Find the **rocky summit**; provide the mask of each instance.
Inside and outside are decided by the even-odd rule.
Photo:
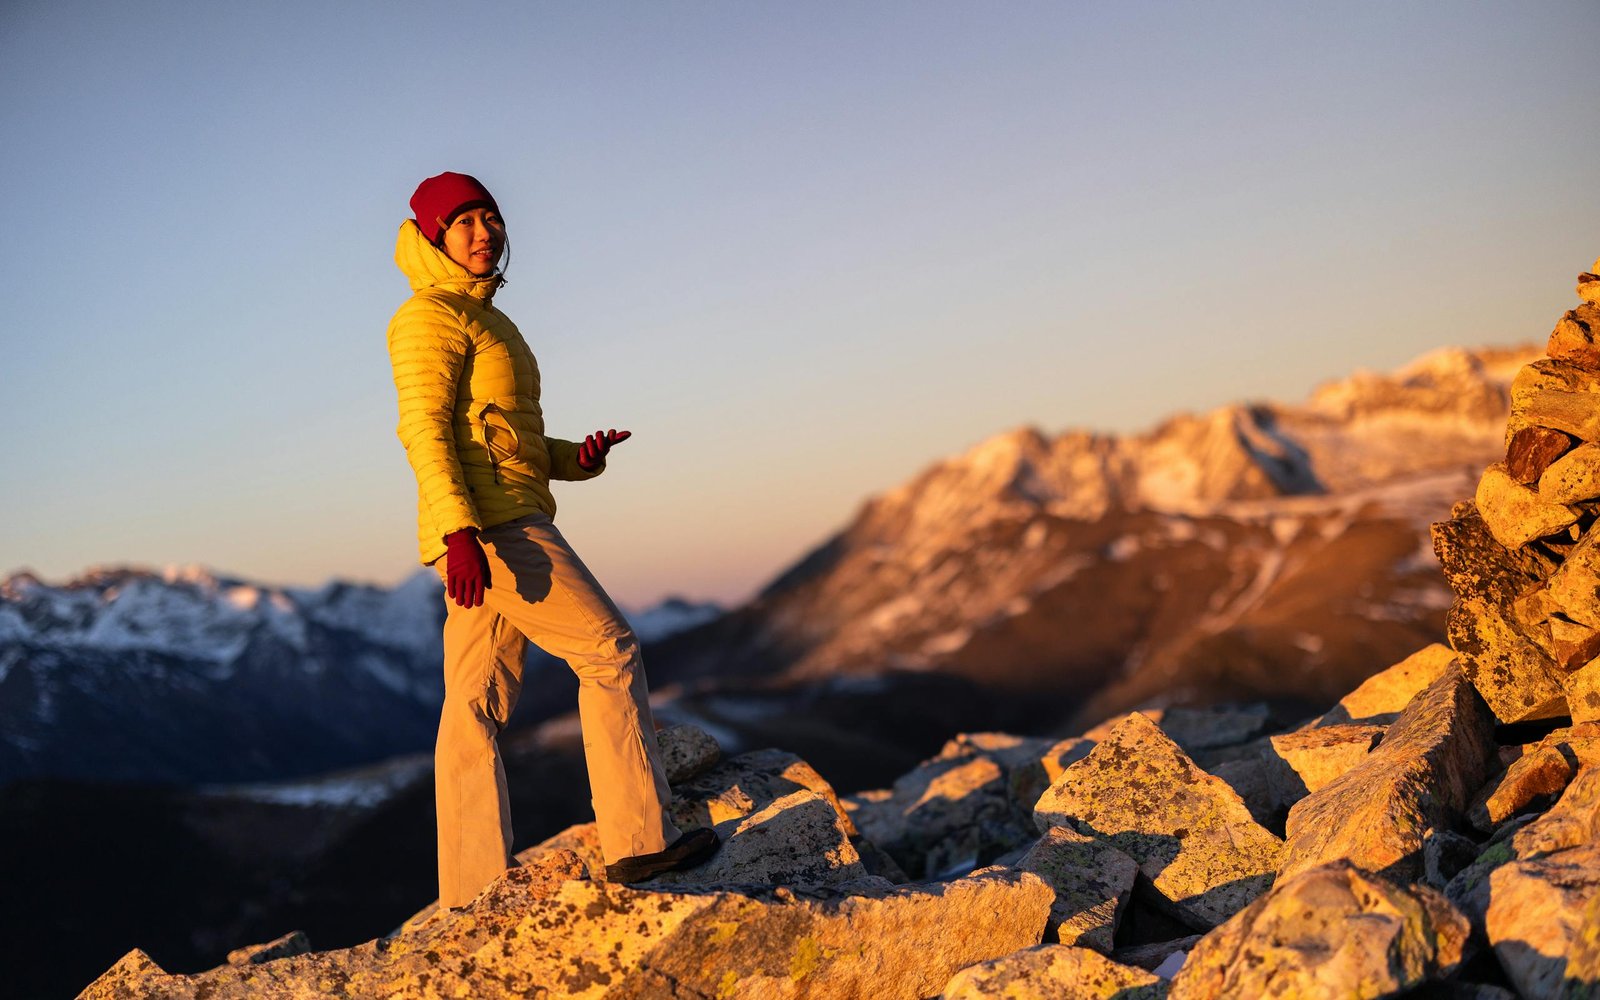
[[[170,971],[136,948],[83,990],[85,1000],[359,997],[712,998],[1212,1000],[1227,998],[1600,998],[1600,463],[1600,278],[1583,275],[1583,305],[1561,318],[1544,357],[1516,375],[1504,453],[1432,534],[1454,600],[1446,637],[1367,675],[1306,721],[1282,720],[1262,706],[1164,707],[1113,715],[1068,737],[966,732],[885,787],[841,796],[805,759],[779,748],[724,755],[711,734],[686,726],[662,733],[680,823],[716,827],[724,846],[701,868],[627,886],[606,882],[593,825],[579,824],[519,854],[516,864],[461,910],[424,909],[398,928],[353,947],[320,951],[293,929],[266,943],[237,942],[226,964],[193,973]],[[1229,490],[1267,489],[1243,473]]]
[[[1542,735],[1493,726],[1461,657],[1436,644],[1381,672],[1326,713],[1297,727],[1273,726],[1262,713],[1234,707],[1129,714],[1064,741],[989,733],[964,734],[888,788],[840,797],[805,760],[775,749],[721,757],[710,735],[681,725],[661,734],[673,766],[674,815],[717,828],[725,845],[705,866],[629,886],[606,882],[593,824],[580,824],[518,854],[517,864],[461,910],[426,908],[394,930],[358,946],[317,952],[299,932],[233,950],[226,964],[190,975],[167,971],[142,950],[131,951],[80,994],[85,1000],[368,997],[711,998],[1087,998],[1600,997],[1600,723],[1559,724]],[[1247,780],[1258,772],[1317,775],[1308,782]]]

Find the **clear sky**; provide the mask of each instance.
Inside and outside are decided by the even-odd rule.
[[[561,525],[616,597],[635,606],[671,593],[737,600],[847,521],[859,504],[938,459],[1019,424],[1138,431],[1168,414],[1246,398],[1300,399],[1317,383],[1361,368],[1390,368],[1437,346],[1539,341],[1574,299],[1572,279],[1600,253],[1599,3],[1566,2],[733,2],[191,3],[10,0],[0,5],[0,173],[12,236],[0,245],[0,572],[27,567],[59,580],[92,565],[197,563],[265,582],[396,581],[414,570],[415,486],[398,442],[384,328],[409,289],[392,262],[393,240],[417,181],[445,169],[477,174],[499,198],[513,241],[510,283],[497,298],[540,358],[550,433],[572,437],[601,426],[633,429],[598,482],[557,486]]]

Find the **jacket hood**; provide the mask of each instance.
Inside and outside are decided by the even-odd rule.
[[[407,278],[413,292],[440,286],[486,301],[491,298],[504,279],[498,272],[487,276],[476,276],[436,247],[429,243],[412,219],[406,219],[400,227],[395,250],[395,263]]]

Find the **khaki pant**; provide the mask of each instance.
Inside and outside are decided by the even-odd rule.
[[[593,806],[605,862],[661,850],[680,834],[664,811],[671,797],[657,745],[639,645],[629,625],[547,516],[536,514],[484,530],[479,537],[490,563],[490,585],[479,608],[462,608],[446,597],[448,614],[444,630],[445,699],[436,747],[435,770],[441,906],[463,906],[511,864],[512,831],[506,779],[496,737],[507,722],[521,689],[524,653],[528,640],[570,664],[580,682],[578,703]],[[434,564],[443,578],[445,558]]]

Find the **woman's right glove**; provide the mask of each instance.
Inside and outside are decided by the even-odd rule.
[[[483,603],[485,589],[489,588],[490,571],[486,555],[477,538],[478,528],[466,528],[444,536],[447,547],[447,593],[460,607],[475,608]]]

